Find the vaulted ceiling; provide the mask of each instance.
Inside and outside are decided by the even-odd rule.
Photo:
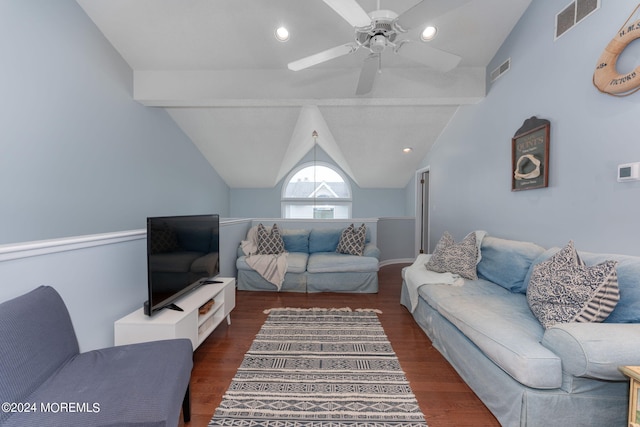
[[[287,63],[355,40],[354,28],[323,0],[76,0],[134,71],[134,99],[146,106],[164,108],[200,150],[231,188],[273,187],[313,146],[312,131],[318,131],[317,142],[361,188],[403,188],[413,176],[415,170],[459,106],[478,102],[485,96],[486,67],[532,0],[471,0],[444,15],[425,18],[425,23],[437,25],[438,35],[428,46],[461,56],[460,64],[451,71],[442,72],[423,65],[422,50],[411,60],[387,48],[381,53],[380,67],[372,91],[364,95],[355,94],[363,62],[369,52],[365,49],[298,71],[288,70]],[[356,0],[367,13],[381,9],[388,9],[400,14],[418,4],[421,0]],[[291,31],[287,43],[275,40],[274,29],[283,24]],[[419,48],[419,27],[397,37],[416,41],[408,44]],[[441,5],[444,0],[423,0]],[[402,152],[405,146],[414,149],[409,153]]]

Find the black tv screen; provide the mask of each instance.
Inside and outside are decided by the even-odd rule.
[[[147,260],[148,282],[148,300],[144,305],[144,313],[150,316],[166,307],[181,310],[175,303],[176,299],[199,286],[206,283],[211,283],[219,273],[219,215],[202,215],[151,217],[147,218]]]

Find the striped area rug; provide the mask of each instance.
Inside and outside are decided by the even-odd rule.
[[[216,410],[209,426],[328,427],[385,427],[389,426],[426,427],[425,419],[374,310],[326,309],[286,309],[270,309],[270,314],[253,342],[220,405]]]

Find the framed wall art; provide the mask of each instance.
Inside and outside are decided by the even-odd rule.
[[[548,187],[549,171],[549,150],[550,122],[544,119],[540,119],[534,116],[524,121],[523,125],[517,130],[512,140],[512,191],[518,191]]]

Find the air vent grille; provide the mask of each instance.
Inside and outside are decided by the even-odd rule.
[[[505,73],[510,69],[510,58],[509,58],[495,69],[491,72],[490,76],[491,78],[491,82],[493,82]]]
[[[555,30],[554,40],[556,40],[592,13],[599,9],[600,5],[600,0],[575,0],[569,4],[556,15]]]

